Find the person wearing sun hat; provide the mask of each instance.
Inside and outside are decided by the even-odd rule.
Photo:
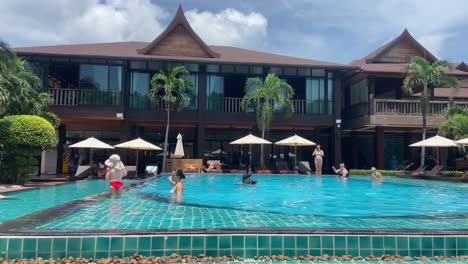
[[[108,168],[107,174],[106,175],[106,179],[110,181],[109,183],[110,185],[110,194],[111,198],[117,197],[120,198],[122,194],[123,184],[123,179],[127,174],[127,172],[123,164],[120,159],[120,156],[116,154],[112,154],[105,162],[105,164]]]

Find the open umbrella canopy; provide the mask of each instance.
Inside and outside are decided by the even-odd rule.
[[[467,145],[468,145],[468,138],[464,138],[464,139],[459,140],[454,143],[460,144]]]
[[[146,141],[140,138],[139,138],[119,144],[114,146],[114,147],[119,148],[131,149],[138,150],[162,150],[161,148]]]
[[[177,141],[176,148],[174,153],[174,157],[178,158],[182,158],[184,156],[184,152],[182,138],[181,134],[179,133],[177,137]]]
[[[246,136],[234,141],[233,141],[228,144],[237,144],[241,145],[246,144],[272,144],[271,142],[266,140],[259,137],[257,137],[251,134],[250,134]]]
[[[456,143],[452,140],[437,135],[435,136],[422,141],[417,142],[408,146],[412,147],[457,147]]]
[[[290,137],[282,140],[275,143],[277,145],[296,146],[314,146],[317,144],[313,142],[301,137],[296,134],[296,135]]]
[[[69,146],[71,148],[86,148],[105,149],[113,149],[114,147],[97,139],[93,137],[91,137],[87,139],[74,144]]]

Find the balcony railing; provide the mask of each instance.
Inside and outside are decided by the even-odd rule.
[[[308,104],[306,100],[300,99],[293,99],[292,102],[293,104],[294,114],[331,114],[332,107],[331,106],[331,102],[312,102]],[[217,112],[222,109],[227,113],[234,113],[243,112],[242,105],[241,107],[242,98],[232,97],[224,97],[223,105],[222,107],[221,102],[216,102],[219,100],[214,99],[208,104],[209,108],[208,111]],[[248,112],[253,112],[253,108],[251,108]],[[212,107],[210,110],[210,105]]]
[[[81,89],[59,88],[49,88],[48,91],[51,96],[53,100],[51,105],[66,106],[91,105],[120,105],[120,91],[107,91],[93,90]]]
[[[421,105],[419,100],[388,99],[373,99],[373,112],[371,108],[370,113],[377,115],[421,115]],[[428,115],[443,115],[449,106],[449,101],[430,101],[429,104]],[[468,107],[468,102],[454,102],[454,106]]]

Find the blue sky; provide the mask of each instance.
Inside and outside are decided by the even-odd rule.
[[[17,0],[13,1],[0,1],[0,38],[15,47],[66,44],[123,41],[150,41],[166,27],[174,15],[179,3],[181,3],[194,30],[210,45],[226,45],[300,57],[345,63],[364,56],[398,35],[407,28],[414,37],[439,58],[447,59],[454,62],[468,61],[468,1],[461,0],[319,0],[155,0]]]

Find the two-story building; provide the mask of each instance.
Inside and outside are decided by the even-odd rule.
[[[367,167],[374,165],[383,169],[393,156],[400,160],[413,158],[408,153],[407,145],[420,138],[421,117],[417,98],[405,96],[401,91],[403,66],[415,54],[433,61],[437,59],[423,47],[406,31],[400,36],[362,59],[349,64],[343,64],[285,56],[232,47],[208,45],[192,30],[180,6],[176,15],[165,30],[151,42],[122,42],[15,48],[18,55],[28,60],[30,67],[41,76],[44,88],[54,97],[51,110],[59,116],[61,124],[58,130],[59,144],[55,150],[48,150],[44,173],[62,173],[63,153],[72,151],[67,146],[90,136],[94,136],[113,145],[139,136],[159,145],[163,142],[166,123],[165,105],[162,101],[151,105],[148,95],[152,76],[159,71],[167,72],[176,66],[184,65],[190,73],[187,77],[194,85],[194,95],[180,111],[171,113],[170,150],[174,150],[178,132],[184,136],[184,146],[187,157],[194,158],[213,156],[222,160],[231,168],[236,168],[247,151],[245,147],[228,145],[234,140],[251,132],[258,134],[255,116],[251,111],[243,111],[241,103],[247,78],[256,77],[262,78],[273,72],[295,89],[293,114],[276,113],[267,139],[276,141],[297,133],[322,145],[326,155],[325,168],[344,160],[351,167]],[[432,112],[429,123],[430,128],[436,128],[449,102],[445,98],[431,102]],[[140,164],[161,162],[161,153],[146,152],[142,155]],[[289,156],[289,149],[272,145],[266,148],[271,157]],[[312,148],[299,148],[298,160],[311,160]],[[460,64],[451,74],[461,78],[468,76],[466,64]],[[124,151],[119,151],[128,164],[133,164],[135,157]],[[87,152],[81,150],[78,161],[83,162],[87,159]],[[111,152],[97,151],[97,159],[103,159]]]

